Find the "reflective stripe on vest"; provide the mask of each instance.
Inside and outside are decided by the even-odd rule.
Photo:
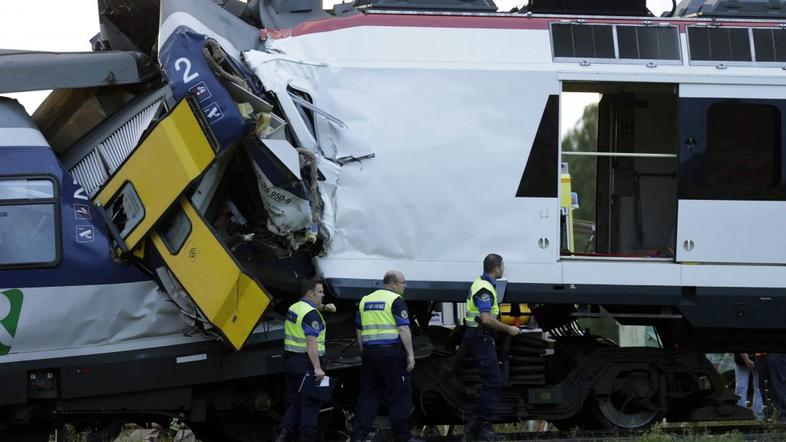
[[[480,323],[480,311],[474,301],[474,295],[484,288],[491,293],[492,299],[492,308],[490,314],[495,318],[499,317],[499,307],[497,301],[497,295],[495,287],[489,282],[482,277],[478,277],[473,282],[471,286],[470,291],[466,304],[466,311],[464,323],[465,327],[478,327]]]
[[[392,303],[401,296],[394,292],[382,289],[365,296],[361,299],[359,307],[361,327],[361,339],[363,343],[373,343],[377,341],[386,341],[399,339],[399,331],[394,317],[392,311]]]
[[[307,338],[302,326],[302,321],[305,316],[312,311],[316,311],[324,325],[324,319],[316,308],[304,301],[300,300],[289,307],[284,327],[285,336],[284,345],[286,351],[298,353],[307,353]],[[317,339],[317,348],[319,356],[324,356],[325,352],[325,344],[326,326],[323,326]]]

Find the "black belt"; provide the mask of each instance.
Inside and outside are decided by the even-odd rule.
[[[402,344],[367,344],[363,346],[364,349],[369,348],[388,348],[386,349],[393,348],[402,348]]]
[[[308,355],[308,353],[301,353],[289,351],[285,351],[284,353],[284,357],[285,361],[287,359],[294,358],[298,357],[306,359],[310,361],[310,359]],[[320,362],[320,364],[324,365],[326,360],[326,356],[318,356],[318,358]]]
[[[473,338],[476,337],[484,337],[491,336],[490,332],[488,328],[481,325],[477,327],[465,327],[465,337]]]

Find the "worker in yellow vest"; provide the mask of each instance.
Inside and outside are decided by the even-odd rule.
[[[493,330],[499,331],[514,336],[521,332],[518,327],[504,324],[498,320],[499,308],[495,282],[504,275],[504,265],[502,257],[497,254],[490,254],[485,257],[483,264],[484,273],[473,281],[466,304],[466,313],[464,322],[465,330],[463,342],[464,351],[475,360],[482,383],[482,389],[474,414],[467,431],[470,440],[496,440],[496,435],[491,428],[491,422],[500,396],[502,376],[496,351]]]
[[[297,432],[300,441],[318,441],[317,422],[322,403],[298,391],[307,373],[318,381],[325,377],[320,358],[325,355],[325,346],[326,324],[318,308],[322,303],[324,292],[322,284],[316,279],[307,279],[302,282],[301,289],[302,298],[289,307],[284,325],[285,365],[285,378],[288,407],[283,419],[277,442],[291,441]]]
[[[363,297],[360,302],[356,322],[357,337],[362,356],[362,368],[360,382],[360,391],[353,426],[352,441],[363,441],[371,430],[373,421],[376,415],[380,399],[383,393],[387,401],[394,441],[399,442],[415,441],[410,432],[410,416],[412,405],[412,393],[410,373],[414,368],[415,364],[408,310],[402,297],[407,285],[404,275],[400,271],[390,270],[383,277],[383,288]]]

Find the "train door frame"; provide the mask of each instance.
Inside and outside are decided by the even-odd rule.
[[[573,92],[591,92],[600,94],[597,143],[590,149],[575,151],[565,151],[561,137],[559,141],[560,166],[572,156],[588,156],[597,158],[595,185],[596,214],[592,228],[596,245],[605,228],[606,247],[596,247],[594,253],[585,253],[563,250],[559,259],[621,260],[674,261],[674,238],[676,234],[677,177],[676,112],[669,112],[670,106],[676,106],[678,96],[675,83],[656,83],[650,84],[585,82],[581,83],[564,83],[562,95]],[[618,166],[611,166],[623,161],[628,163],[629,187],[634,190],[625,191],[632,195],[627,205],[635,208],[636,224],[635,233],[640,251],[634,253],[627,251],[632,246],[621,246],[612,242],[611,235],[623,236],[622,229],[632,230],[631,226],[614,226],[613,220],[624,215],[607,213],[601,217],[602,206],[610,211],[622,185],[615,175]],[[664,187],[664,191],[656,190],[658,197],[653,198],[648,211],[650,215],[642,222],[643,191],[638,183],[646,178],[666,178],[666,185],[648,186],[654,189]],[[620,109],[607,105],[610,100],[629,100],[628,121],[623,121]],[[573,200],[565,194],[564,182],[570,183],[562,173],[560,188],[563,212],[573,210],[565,205]],[[656,238],[657,249],[648,250],[643,238],[645,229],[648,237]],[[658,204],[665,210],[665,216],[652,216]],[[604,179],[602,175],[603,158],[608,158],[608,169]],[[643,126],[638,122],[647,121],[643,131],[634,132],[634,127]],[[628,122],[630,126],[627,134],[621,134]],[[655,137],[655,149],[647,136]],[[654,113],[665,118],[652,118],[649,114]],[[649,108],[651,100],[657,101],[653,107]],[[658,173],[644,171],[654,168]],[[617,202],[616,210],[620,210],[621,203]],[[600,112],[608,112],[605,118]]]
[[[679,160],[680,174],[677,240],[677,261],[732,264],[785,264],[786,258],[781,252],[786,245],[786,236],[780,233],[779,220],[786,216],[786,180],[783,172],[786,168],[786,137],[786,94],[782,87],[726,84],[721,85],[682,84],[679,93]],[[725,111],[725,117],[715,111],[720,105],[738,107],[732,112]],[[745,148],[729,149],[730,142],[745,143]],[[763,152],[769,135],[773,150]],[[716,121],[711,115],[726,118],[726,122]],[[772,117],[771,126],[764,124]],[[767,173],[771,175],[769,181],[765,182]]]

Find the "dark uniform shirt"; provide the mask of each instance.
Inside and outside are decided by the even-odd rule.
[[[320,315],[317,310],[313,310],[306,314],[301,322],[302,327],[306,336],[311,336],[318,337],[320,333],[325,327],[322,319]],[[300,300],[307,303],[316,309],[317,307],[314,303],[304,298]]]
[[[483,288],[473,295],[473,300],[478,309],[480,313],[490,313],[493,306],[494,298],[489,290],[485,288]],[[491,276],[484,272],[481,278],[482,278],[489,282],[492,286],[496,288],[496,282]]]

